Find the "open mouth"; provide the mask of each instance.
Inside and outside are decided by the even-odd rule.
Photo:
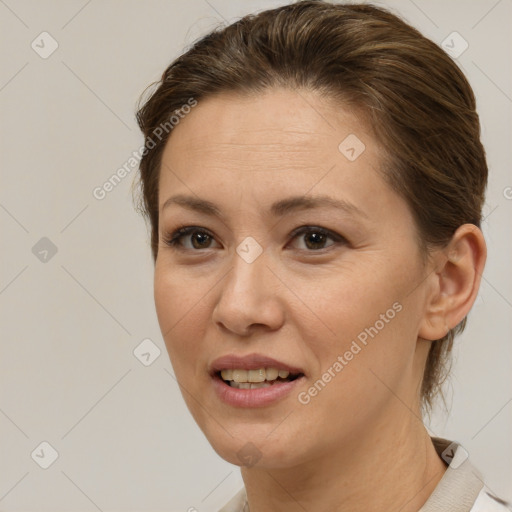
[[[275,368],[262,368],[253,370],[237,369],[226,369],[216,372],[217,377],[231,387],[239,389],[258,389],[268,387],[295,380],[305,375],[301,373],[293,374],[286,370],[279,370]]]

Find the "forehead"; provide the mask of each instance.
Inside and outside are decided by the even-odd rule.
[[[377,218],[387,211],[398,198],[379,175],[379,169],[382,150],[358,116],[332,100],[327,99],[314,92],[277,89],[250,95],[224,93],[198,101],[198,105],[174,127],[163,153],[159,184],[159,212],[170,195],[186,193],[223,205],[225,209],[239,212],[242,207],[246,210],[256,211],[268,209],[270,205],[286,197],[309,194],[328,195],[357,205],[362,209],[372,208]]]
[[[281,166],[291,159],[294,166],[303,162],[308,166],[321,155],[323,160],[340,156],[339,144],[352,133],[369,144],[370,135],[356,114],[348,111],[339,104],[312,91],[285,89],[271,89],[264,92],[247,94],[222,93],[199,101],[197,106],[173,129],[164,152],[164,159],[170,158],[176,162],[186,155],[187,161],[213,159],[223,156],[229,160],[240,159],[248,165],[265,158],[269,165],[274,160]]]

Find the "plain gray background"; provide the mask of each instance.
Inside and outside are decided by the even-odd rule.
[[[92,195],[143,143],[133,115],[139,95],[187,45],[223,20],[230,22],[243,14],[287,3],[268,0],[236,2],[224,0],[151,1],[30,1],[0,0],[0,18],[2,67],[0,73],[1,177],[0,212],[2,262],[0,278],[1,344],[0,371],[0,511],[184,511],[194,506],[200,512],[217,510],[243,485],[238,468],[217,457],[188,413],[176,384],[156,319],[152,291],[152,266],[147,228],[132,206],[131,187],[136,168],[101,201]],[[455,343],[452,379],[446,388],[451,414],[436,413],[430,425],[431,434],[460,441],[495,493],[512,501],[512,388],[511,384],[512,282],[510,269],[512,208],[511,141],[512,86],[511,81],[511,0],[448,1],[398,0],[375,3],[390,7],[439,45],[456,30],[469,46],[456,60],[468,77],[476,94],[490,170],[490,177],[483,229],[490,251],[479,298],[470,315],[468,329]],[[155,360],[154,347],[147,367],[134,354],[134,349],[147,338],[162,352]],[[51,449],[41,443],[48,442],[59,456],[46,470],[39,465],[51,462]],[[59,47],[49,56],[53,44]]]

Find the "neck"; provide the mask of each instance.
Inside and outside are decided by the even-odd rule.
[[[398,510],[402,512],[417,512],[432,493],[445,472],[446,466],[437,454],[429,436],[421,420],[397,400],[393,408],[381,421],[377,421],[364,432],[360,431],[349,439],[344,439],[338,448],[330,446],[323,452],[291,468],[242,468],[242,474],[247,494],[250,512],[303,512],[309,510],[320,512],[357,512]]]

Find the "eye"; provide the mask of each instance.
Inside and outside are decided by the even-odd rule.
[[[299,243],[297,248],[301,250],[314,251],[325,249],[336,244],[344,244],[348,242],[344,237],[336,233],[317,226],[303,226],[298,228],[292,232],[291,237],[295,240],[296,238]],[[330,239],[331,243],[327,243]]]
[[[348,243],[344,237],[334,232],[318,226],[303,226],[294,230],[290,235],[292,242],[297,241],[295,248],[309,252],[320,251],[336,244],[344,244]],[[177,229],[168,237],[163,236],[163,240],[166,245],[179,249],[197,251],[197,250],[214,248],[213,244],[217,243],[213,235],[207,229],[197,226],[184,226]]]
[[[186,227],[181,227],[176,230],[168,237],[164,237],[164,243],[167,245],[178,248],[188,250],[193,250],[208,249],[212,248],[212,242],[215,241],[213,236],[207,229],[196,226],[184,226]]]

